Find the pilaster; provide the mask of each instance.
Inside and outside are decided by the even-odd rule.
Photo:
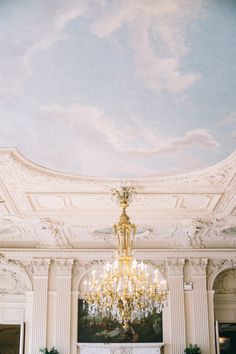
[[[215,324],[214,305],[214,295],[215,291],[213,290],[209,290],[207,291],[208,297],[208,309],[209,327],[210,346],[210,354],[214,354],[216,353],[215,338]]]
[[[184,259],[172,259],[167,261],[168,271],[169,296],[170,318],[170,334],[171,340],[170,349],[171,347],[170,354],[183,354],[186,344],[185,321],[184,300],[183,277],[183,269],[185,261]]]
[[[208,307],[208,298],[206,286],[206,269],[208,261],[207,259],[203,259],[192,259],[188,262],[190,262],[192,278],[193,286],[193,300],[194,322],[194,334],[195,342],[201,349],[201,354],[208,354],[210,350],[209,335],[209,330]]]
[[[32,331],[32,341],[31,354],[38,354],[41,347],[46,347],[47,319],[47,303],[48,281],[48,274],[50,263],[50,259],[33,259],[31,263],[32,267],[33,279],[33,308]]]
[[[61,354],[70,354],[70,326],[71,300],[71,278],[72,268],[74,260],[72,259],[57,259],[55,260],[57,283],[57,299],[56,320],[57,324],[56,329],[56,347]]]
[[[69,354],[76,354],[77,352],[77,346],[76,344],[78,340],[77,336],[78,330],[78,307],[79,291],[73,291],[71,297],[71,339],[71,353]]]

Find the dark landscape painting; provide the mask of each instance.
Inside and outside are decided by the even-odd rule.
[[[88,312],[87,306],[83,306],[83,300],[79,300],[78,313],[78,342],[101,343],[119,343],[152,342],[162,342],[162,314],[155,313],[151,314],[146,318],[141,320],[135,320],[130,326],[129,331],[124,331],[121,325],[116,321],[110,319],[112,318],[105,318],[99,315],[94,317],[90,316]]]
[[[14,325],[0,324],[0,354],[19,354],[20,348],[20,336],[21,326],[19,325]]]

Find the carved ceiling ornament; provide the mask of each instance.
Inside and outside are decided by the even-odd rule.
[[[230,247],[230,242],[236,245],[236,217],[229,215],[225,217],[220,219],[193,219],[193,228],[191,232],[187,231],[188,234],[194,243],[196,242],[199,248],[205,248],[208,243],[212,243],[216,244],[223,241]]]
[[[15,149],[0,149],[0,164],[4,165],[9,164],[18,169],[21,173],[22,182],[29,184],[41,182],[39,184],[79,184],[97,184],[108,185],[112,188],[114,184],[114,179],[91,178],[65,174],[48,169],[37,165],[28,160]],[[236,162],[235,153],[223,161],[214,166],[198,172],[175,176],[127,179],[127,183],[130,185],[134,185],[138,183],[148,185],[168,186],[172,185],[176,187],[185,185],[194,187],[199,186],[226,186],[229,181],[232,177],[232,174],[235,170]],[[117,179],[117,183],[122,183],[122,179]]]
[[[110,205],[110,192],[112,188],[126,185],[135,186],[138,191],[134,210],[138,220],[136,224],[145,229],[143,234],[137,235],[136,242],[137,248],[185,248],[189,249],[222,248],[236,247],[236,226],[235,217],[223,215],[232,213],[236,206],[233,200],[236,168],[236,153],[220,163],[204,170],[188,174],[159,177],[124,179],[107,179],[69,175],[38,166],[28,160],[15,149],[0,149],[0,175],[4,187],[9,192],[5,198],[7,204],[16,206],[16,215],[3,215],[0,221],[0,242],[6,247],[14,245],[14,247],[65,249],[82,247],[93,249],[100,247],[109,248],[111,239],[105,235],[98,235],[94,230],[100,227],[109,226],[109,219],[106,212]],[[64,210],[53,209],[52,205],[48,207],[46,199],[34,209],[30,202],[30,196],[35,199],[54,197],[55,204],[55,198],[61,193],[63,201]],[[191,206],[196,202],[195,196],[205,199],[195,209]],[[101,213],[95,217],[97,205],[104,205],[104,209],[99,207]],[[73,217],[77,224],[74,231],[71,225]],[[8,213],[14,213],[13,209]],[[184,205],[185,197],[187,201]]]
[[[114,246],[116,242],[116,240],[112,232],[112,227],[109,226],[111,225],[106,225],[90,232],[89,234],[95,239],[103,240],[107,245]],[[135,236],[135,241],[133,243],[138,244],[144,240],[145,241],[149,241],[153,239],[153,228],[147,225],[141,225],[137,224],[137,232]]]
[[[140,242],[158,242],[158,247],[168,247],[177,248],[182,247],[198,249],[206,248],[206,241],[212,241],[216,242],[217,240],[221,242],[231,237],[236,246],[236,237],[233,239],[233,234],[230,236],[230,231],[234,231],[235,218],[231,217],[226,220],[217,220],[215,224],[212,220],[203,220],[199,219],[175,221],[157,221],[157,223],[150,226],[146,224],[142,225],[137,224],[140,229],[140,233],[137,233],[135,240],[135,244],[138,248]],[[108,225],[104,226],[88,232],[94,240],[98,239],[103,241],[110,246],[114,245],[115,241],[111,234],[111,230]],[[215,225],[224,225],[224,227],[220,228],[216,226],[216,230],[214,229]],[[236,233],[236,226],[235,231]]]
[[[23,223],[23,219],[19,217],[12,215],[7,215],[9,216],[5,216],[1,217],[0,222],[0,240],[3,241],[7,238],[7,240],[14,241],[18,239],[19,235],[23,235],[26,231],[24,226]]]
[[[54,247],[65,248],[70,248],[72,247],[69,242],[68,238],[64,229],[64,222],[60,220],[56,219],[45,218],[41,218],[35,226],[36,235],[39,236],[40,242],[39,240],[38,247],[52,246]]]
[[[189,263],[191,267],[191,274],[194,276],[205,276],[206,274],[206,270],[208,262],[208,259],[205,259],[199,258],[197,259],[191,259],[190,258]]]
[[[4,295],[5,294],[23,294],[27,291],[32,290],[32,284],[30,279],[28,275],[20,262],[11,259],[7,259],[4,254],[0,254],[0,294]]]
[[[214,288],[216,294],[236,294],[236,268],[234,269],[228,269],[221,272],[215,279],[213,288]]]
[[[0,222],[0,241],[5,242],[29,242],[33,245],[38,248],[50,247],[55,248],[70,248],[72,247],[69,242],[65,231],[63,227],[64,223],[59,220],[47,218],[25,218],[12,215],[9,215],[1,217]]]

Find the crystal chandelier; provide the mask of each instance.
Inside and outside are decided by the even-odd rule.
[[[167,298],[166,284],[165,280],[159,281],[159,272],[157,268],[153,274],[152,280],[149,272],[148,265],[135,259],[132,254],[132,250],[136,231],[136,226],[130,222],[129,216],[127,215],[126,210],[129,205],[129,200],[133,193],[133,188],[122,187],[121,191],[114,190],[113,193],[118,198],[122,212],[119,219],[118,223],[113,226],[113,233],[117,238],[117,251],[114,262],[105,264],[101,275],[97,276],[95,270],[92,271],[92,277],[84,282],[84,298],[88,305],[88,310],[91,316],[95,316],[99,313],[105,317],[110,317],[116,320],[122,325],[124,330],[129,329],[129,324],[136,319],[140,320],[154,311],[161,313],[164,302]]]

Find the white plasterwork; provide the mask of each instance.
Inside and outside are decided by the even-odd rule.
[[[208,275],[208,290],[213,290],[213,288],[214,282],[217,276],[223,271],[229,269],[235,269],[236,267],[236,258],[234,253],[234,258],[218,259],[211,259],[209,262],[207,271]]]
[[[163,346],[163,343],[116,343],[112,344],[92,343],[78,343],[77,345],[79,349],[79,353],[82,354],[160,354],[160,351]]]
[[[33,258],[31,262],[32,266],[32,274],[35,276],[48,276],[49,269],[51,261],[51,259],[40,258],[40,259],[35,258],[34,260]]]
[[[185,259],[181,259],[178,258],[174,259],[168,259],[167,261],[167,265],[168,275],[171,276],[182,276],[183,274],[183,268],[185,263]]]
[[[4,295],[7,294],[22,294],[28,291],[32,290],[32,284],[30,279],[28,275],[19,261],[12,260],[7,258],[1,254],[0,257],[0,294]]]
[[[137,233],[135,247],[151,249],[156,248],[182,248],[195,249],[236,247],[235,224],[236,199],[235,195],[236,177],[236,153],[217,165],[204,170],[184,175],[151,178],[121,179],[110,179],[76,176],[69,175],[44,168],[30,162],[15,149],[0,149],[0,197],[5,201],[1,205],[0,240],[3,247],[48,248],[66,248],[108,249],[114,246],[109,235],[98,234],[97,230],[103,228],[110,228],[117,219],[119,210],[111,195],[111,189],[123,185],[129,185],[135,187],[137,192],[129,208],[129,214],[132,220],[144,233]]]
[[[206,270],[208,262],[208,259],[204,259],[201,258],[197,259],[190,259],[189,261],[191,269],[191,274],[194,276],[205,276],[206,274]]]
[[[56,268],[56,272],[57,276],[71,276],[72,272],[72,268],[74,263],[74,259],[69,259],[65,258],[67,259],[55,259],[54,261]]]
[[[236,268],[234,269],[227,269],[221,272],[216,278],[214,282],[214,289],[216,294],[236,294]]]

